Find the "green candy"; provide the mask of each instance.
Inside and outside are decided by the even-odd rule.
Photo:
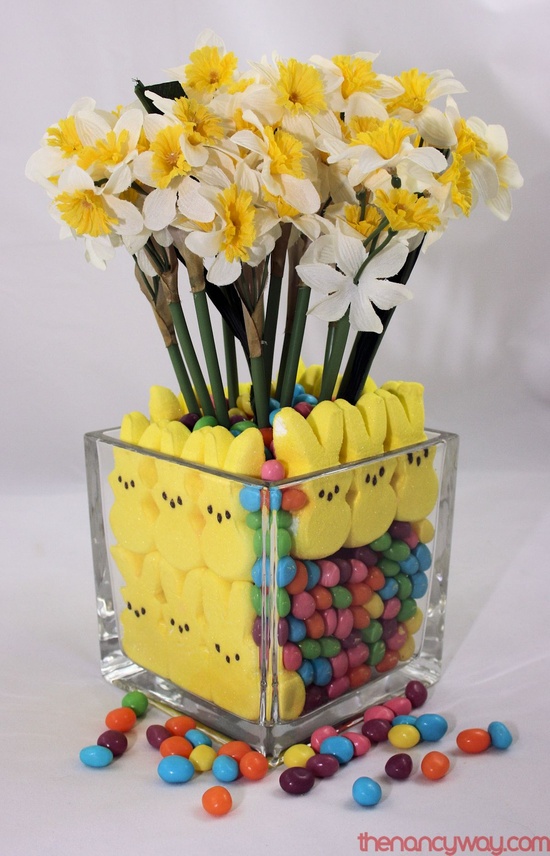
[[[402,603],[401,608],[397,616],[397,621],[402,622],[406,621],[415,615],[418,607],[416,601],[412,598],[408,597]]]
[[[206,415],[198,419],[193,427],[193,431],[197,431],[204,427],[214,427],[219,424],[217,419],[213,416]]]
[[[311,638],[307,638],[297,643],[302,653],[303,658],[308,659],[315,659],[321,655],[321,645],[319,641]]]
[[[291,600],[289,595],[285,588],[278,588],[276,597],[277,605],[277,610],[278,614],[281,618],[285,618],[290,613],[291,609]]]
[[[318,640],[321,648],[321,656],[328,658],[334,657],[341,652],[341,642],[334,637],[323,637]]]
[[[232,430],[236,430],[242,433],[243,431],[257,426],[251,421],[246,420],[242,420],[242,421],[235,423],[231,426]]]
[[[374,619],[373,619],[367,627],[361,630],[362,641],[369,645],[370,645],[380,640],[383,632],[383,628],[380,622]]]
[[[282,509],[276,512],[277,518],[277,526],[282,529],[287,529],[291,527],[292,521],[292,514],[289,512]]]
[[[385,558],[398,562],[405,561],[410,555],[410,547],[403,541],[395,539],[397,540],[393,540],[389,548],[383,552]]]
[[[261,588],[254,585],[251,589],[251,599],[254,610],[259,617],[262,611],[262,593]]]
[[[402,573],[400,573],[394,578],[398,585],[397,597],[403,601],[410,597],[412,591],[413,585],[410,576]]]
[[[280,558],[289,554],[292,546],[292,539],[290,534],[287,529],[279,529],[277,533],[277,553]],[[253,541],[253,547],[255,554],[259,559],[262,555],[263,545],[262,533],[261,529],[254,530]],[[270,556],[270,534],[266,533],[266,554]]]
[[[375,540],[368,545],[370,548],[376,552],[383,552],[391,547],[392,539],[388,531],[386,533]]]
[[[332,595],[333,601],[333,607],[340,609],[348,608],[351,605],[353,598],[352,594],[346,587],[337,585],[329,589]]]
[[[262,521],[262,514],[261,509],[257,511],[248,513],[246,517],[246,524],[250,529],[255,530],[261,529]]]
[[[380,558],[377,563],[378,568],[382,571],[385,577],[394,577],[402,571],[398,562],[388,558]]]
[[[370,646],[370,652],[367,664],[371,666],[375,666],[379,664],[383,658],[385,654],[386,650],[386,645],[382,640],[378,640]]]
[[[121,706],[130,708],[133,710],[137,717],[143,716],[146,712],[148,708],[148,700],[145,694],[139,691],[131,691],[124,696],[121,703]]]

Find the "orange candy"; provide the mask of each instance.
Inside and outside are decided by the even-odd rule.
[[[353,615],[353,628],[358,630],[364,629],[369,626],[371,619],[369,614],[366,609],[363,608],[363,606],[355,606],[351,605],[350,609]]]
[[[315,585],[309,592],[315,602],[317,610],[325,610],[331,608],[333,601],[333,595],[327,587],[320,585]]]
[[[383,588],[386,583],[386,579],[384,575],[380,569],[376,567],[369,567],[367,576],[365,581],[370,587],[373,591],[377,591]]]
[[[296,574],[292,581],[286,586],[287,592],[291,595],[299,594],[305,590],[308,583],[308,576],[307,569],[304,563],[298,560],[295,560],[296,568]]]
[[[282,491],[282,497],[281,506],[284,511],[298,511],[306,505],[308,501],[307,495],[303,491],[298,488],[288,488]]]
[[[456,738],[457,747],[462,751],[471,754],[476,754],[487,750],[491,744],[491,738],[489,732],[484,729],[478,728],[472,728],[461,731]]]
[[[316,611],[311,617],[305,620],[307,635],[310,639],[321,639],[325,634],[325,623],[320,613]]]
[[[237,740],[233,740],[228,742],[220,747],[218,751],[218,755],[227,755],[233,758],[239,764],[241,759],[245,754],[252,752],[251,746],[246,742]]]
[[[171,755],[177,755],[188,759],[194,747],[185,737],[178,735],[174,735],[162,741],[159,747],[159,751],[163,757]]]
[[[225,787],[221,786],[213,786],[203,793],[202,800],[202,805],[206,812],[214,816],[222,816],[228,813],[232,807],[232,800],[231,795]]]
[[[371,667],[364,664],[362,664],[349,670],[348,675],[350,686],[353,689],[362,686],[368,682],[371,676]]]
[[[444,754],[437,751],[431,751],[424,756],[421,763],[421,770],[424,776],[431,780],[438,780],[445,776],[450,767],[450,759]]]
[[[131,730],[135,724],[137,718],[133,709],[128,707],[121,707],[110,711],[105,718],[105,723],[109,729],[121,732],[126,732]]]
[[[252,780],[260,780],[267,774],[269,767],[267,759],[264,755],[256,751],[250,751],[242,756],[239,763],[239,767],[240,771],[245,778]]]
[[[359,583],[348,584],[348,588],[352,595],[352,606],[362,606],[368,602],[372,596],[373,592],[370,586],[365,582],[359,582]]]
[[[196,722],[192,717],[185,715],[178,715],[173,717],[172,717],[165,722],[166,729],[173,735],[184,736],[187,731],[196,727]]]
[[[392,670],[396,666],[399,661],[398,653],[387,649],[382,659],[375,668],[376,668],[377,672],[382,673]]]

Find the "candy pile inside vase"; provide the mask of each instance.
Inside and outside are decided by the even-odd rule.
[[[315,402],[315,373],[309,368],[300,379],[294,407],[275,409],[269,430],[255,427],[245,389],[239,402],[242,413],[230,429],[189,418],[180,399],[161,386],[151,389],[150,418],[134,411],[123,418],[120,439],[137,448],[113,447],[114,467],[109,478],[113,496],[109,520],[113,538],[112,557],[124,580],[120,618],[124,651],[131,659],[193,694],[243,718],[257,720],[260,710],[262,666],[267,670],[267,711],[272,710],[271,669],[277,668],[277,717],[289,720],[347,694],[413,658],[424,623],[423,602],[429,594],[434,522],[439,486],[434,460],[436,446],[425,444],[423,388],[418,383],[390,382],[378,388],[370,379],[356,406],[342,400]],[[275,635],[278,643],[276,658],[271,655]],[[396,454],[397,450],[420,444],[419,448]]]

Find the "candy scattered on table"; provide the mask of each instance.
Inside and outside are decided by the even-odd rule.
[[[405,753],[398,753],[390,757],[386,763],[385,768],[386,774],[391,778],[397,780],[403,780],[409,777],[412,771],[413,765],[411,756]]]
[[[499,721],[494,721],[489,724],[487,730],[491,739],[491,745],[496,748],[502,750],[508,749],[513,740],[512,734],[505,724]]]
[[[206,812],[214,816],[222,816],[228,813],[232,807],[232,798],[230,792],[222,786],[213,786],[203,793],[202,800],[202,805]]]
[[[426,754],[421,761],[421,770],[424,776],[431,780],[438,780],[446,775],[450,768],[450,760],[445,754],[435,750]]]
[[[464,752],[470,754],[476,754],[486,751],[491,745],[491,736],[487,730],[479,728],[470,728],[462,731],[457,735],[456,742],[459,749]]]
[[[287,793],[293,795],[302,795],[307,793],[312,789],[315,782],[315,775],[311,770],[304,767],[291,767],[284,770],[279,779],[280,787]]]
[[[382,797],[382,790],[378,782],[369,777],[359,777],[354,783],[352,787],[352,795],[355,802],[362,806],[368,807],[376,805],[379,803]]]
[[[107,747],[95,744],[95,745],[86,747],[81,750],[79,756],[82,763],[89,767],[100,768],[108,766],[113,760],[114,756],[112,751]]]

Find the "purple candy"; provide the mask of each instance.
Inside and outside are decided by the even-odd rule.
[[[107,730],[100,735],[97,740],[97,745],[110,749],[114,757],[117,757],[123,754],[127,750],[128,742],[126,735],[120,731],[112,730]]]
[[[352,633],[343,640],[342,641],[342,645],[343,649],[347,650],[351,649],[355,647],[362,642],[362,635],[360,630],[353,630]]]
[[[375,565],[377,561],[377,555],[372,549],[367,546],[363,546],[355,549],[355,558],[361,561],[369,567],[371,567]]]
[[[291,767],[283,771],[279,779],[279,783],[281,787],[286,793],[294,795],[301,795],[310,791],[314,785],[315,779],[314,773],[304,767]]]
[[[326,688],[312,684],[306,688],[306,694],[305,703],[303,711],[304,714],[315,710],[327,700]]]
[[[385,641],[393,637],[396,633],[398,629],[398,624],[397,619],[393,618],[394,619],[381,619],[380,622],[382,626],[382,633],[381,638]]]
[[[261,640],[261,619],[258,615],[254,621],[252,631],[252,636],[254,641],[257,646],[260,646]]]
[[[146,737],[149,743],[153,748],[158,749],[163,741],[173,735],[163,725],[157,724],[149,726],[146,731]]]
[[[392,538],[398,540],[404,540],[410,536],[412,531],[411,523],[404,521],[394,521],[391,525],[388,531]]]
[[[284,618],[279,618],[278,625],[278,644],[282,646],[285,645],[288,640],[289,632],[288,621]]]
[[[320,753],[310,757],[306,763],[306,769],[312,772],[316,778],[326,778],[332,776],[338,771],[340,764],[336,756],[327,754]]]
[[[408,698],[412,705],[413,709],[422,706],[426,701],[428,694],[427,690],[424,684],[417,680],[412,680],[407,685],[405,689],[405,696]]]
[[[352,573],[352,567],[350,561],[346,559],[342,558],[335,558],[334,561],[338,566],[340,570],[340,584],[344,585],[350,580]]]
[[[364,722],[361,729],[362,733],[374,743],[383,742],[387,740],[389,731],[393,725],[389,720],[373,719]]]
[[[399,753],[390,757],[386,763],[385,768],[386,773],[391,779],[402,780],[408,778],[412,771],[412,765],[413,767],[411,756],[405,753]]]
[[[191,430],[192,430],[194,426],[198,420],[200,418],[198,414],[192,413],[188,413],[183,416],[180,420],[181,423]]]

